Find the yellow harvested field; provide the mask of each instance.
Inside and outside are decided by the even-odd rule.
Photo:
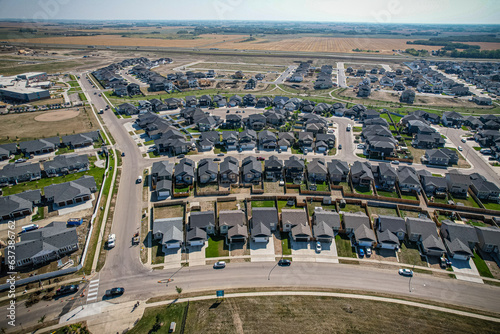
[[[252,42],[239,43],[235,41],[221,43],[218,47],[222,49],[266,50],[281,51],[288,51],[290,50],[308,52],[341,52],[350,53],[355,48],[366,50],[378,51],[385,54],[390,53],[394,50],[410,48],[432,50],[440,49],[439,47],[422,45],[412,45],[406,44],[407,39],[399,39],[365,38],[360,37],[354,38],[312,37],[304,37],[300,38],[269,42],[264,39],[258,39]],[[478,45],[484,50],[500,49],[500,43],[467,43]]]
[[[10,39],[11,42],[50,44],[87,45],[112,46],[140,46],[149,47],[153,46],[162,47],[219,47],[219,45],[225,41],[238,41],[247,38],[247,36],[239,35],[226,35],[209,34],[205,35],[200,35],[198,39],[187,40],[177,39],[170,40],[168,39],[142,38],[131,38],[112,35],[83,36],[69,37],[55,37],[39,38],[17,39]]]

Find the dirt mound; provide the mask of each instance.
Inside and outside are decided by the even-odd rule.
[[[78,116],[80,112],[81,111],[75,110],[58,110],[60,111],[48,112],[43,114],[35,117],[35,120],[41,122],[53,122],[70,119]]]

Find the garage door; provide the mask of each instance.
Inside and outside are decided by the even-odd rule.
[[[166,197],[170,196],[170,192],[168,191],[160,191],[158,195],[160,196],[158,197]]]
[[[259,243],[264,243],[268,242],[268,239],[265,237],[256,237],[258,238],[254,238],[254,242]]]
[[[189,243],[191,244],[189,245],[194,246],[203,246],[205,242],[203,241],[193,241]]]
[[[180,248],[180,243],[174,243],[170,244],[167,244],[167,248],[169,249]]]
[[[359,242],[359,246],[366,247],[370,247],[372,246],[372,242]]]
[[[383,249],[396,249],[397,245],[387,244],[379,244],[379,248],[380,247]]]
[[[460,260],[462,260],[467,261],[468,259],[468,257],[464,255],[455,254],[453,257],[453,259]]]

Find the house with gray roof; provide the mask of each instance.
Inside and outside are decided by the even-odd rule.
[[[306,212],[304,209],[282,209],[281,214],[281,219],[283,232],[290,232],[293,240],[297,242],[307,242],[312,240],[312,235],[311,230]]]
[[[304,161],[295,156],[291,156],[288,160],[285,161],[285,173],[286,179],[290,180],[295,183],[301,183],[304,177],[305,167]]]
[[[267,243],[272,236],[272,232],[276,230],[279,224],[278,217],[278,210],[274,207],[256,207],[252,209],[252,217],[250,221],[250,231],[253,242],[260,243]]]
[[[460,114],[454,111],[445,111],[442,117],[442,121],[443,125],[448,126],[454,126],[461,127],[464,121],[464,117]]]
[[[397,171],[399,189],[403,192],[410,192],[415,191],[420,192],[421,186],[418,176],[414,168],[406,166],[400,166]]]
[[[21,234],[21,241],[15,244],[16,267],[34,266],[44,264],[61,258],[69,254],[78,250],[78,236],[76,228],[68,228],[65,222],[59,222],[55,221],[50,223],[43,228],[27,232]]]
[[[178,186],[185,186],[192,185],[194,181],[195,174],[194,173],[195,164],[193,160],[187,158],[183,158],[174,168],[174,175],[176,188]]]
[[[41,190],[32,190],[30,191],[26,191],[21,193],[3,197],[4,196],[0,197],[0,216],[1,220],[7,220],[14,219],[33,214],[33,207],[41,202]]]
[[[407,217],[406,220],[406,225],[407,233],[409,240],[413,242],[417,242],[421,247],[422,251],[424,255],[441,257],[446,251],[445,247],[442,241],[437,232],[436,224],[432,220],[428,219],[413,218]]]
[[[211,159],[205,158],[207,159],[203,159],[198,162],[198,182],[201,184],[213,183],[218,181],[218,164]]]
[[[307,166],[308,180],[313,183],[318,182],[325,182],[327,179],[328,172],[327,168],[327,164],[323,158],[314,158]]]
[[[350,170],[352,182],[361,186],[370,186],[374,180],[374,178],[370,162],[365,162],[355,161],[351,167],[351,172]]]
[[[171,195],[172,187],[172,176],[173,172],[174,164],[168,161],[161,161],[153,163],[152,168],[151,175],[153,188],[155,191],[158,200],[162,200],[167,198]]]
[[[59,184],[55,184],[44,187],[44,195],[46,202],[54,204],[54,209],[91,200],[92,193],[97,191],[96,183],[93,176],[85,175],[79,179]]]
[[[473,257],[474,250],[479,241],[475,228],[473,226],[466,224],[460,224],[447,220],[442,220],[440,229],[443,240],[447,250],[451,258],[459,260],[469,260],[472,255]]]
[[[452,170],[448,173],[446,173],[445,177],[447,182],[448,192],[455,196],[467,197],[468,191],[471,184],[471,180],[469,175],[465,175],[461,173],[457,170]]]
[[[446,178],[437,176],[427,175],[420,175],[420,178],[423,189],[428,196],[440,196],[444,197],[447,193],[447,185]]]
[[[471,183],[470,188],[479,199],[498,203],[500,200],[500,189],[498,185],[488,180],[482,175],[478,173],[474,173],[470,175]]]
[[[47,138],[21,142],[19,143],[20,151],[27,156],[32,155],[37,155],[50,153],[56,151],[60,144],[60,137],[50,137],[52,138]]]
[[[378,166],[378,179],[379,187],[382,189],[389,191],[393,191],[396,183],[397,181],[397,174],[396,172],[389,163],[380,163]]]
[[[313,234],[317,241],[328,243],[331,243],[332,240],[341,228],[340,216],[337,212],[324,210],[321,208],[316,208],[313,214]]]
[[[163,247],[170,249],[176,249],[181,248],[184,242],[183,225],[183,217],[175,217],[173,218],[167,218],[155,219],[153,223],[153,231],[152,231],[154,239],[159,240]]]
[[[257,184],[261,182],[262,176],[262,166],[261,162],[257,160],[255,156],[248,156],[242,161],[241,172],[244,183],[252,183]]]
[[[220,181],[221,185],[228,186],[232,184],[238,183],[239,177],[239,161],[235,158],[231,156],[227,156],[220,164],[219,168],[220,170],[219,175],[220,173]]]
[[[445,166],[457,164],[459,159],[457,152],[453,150],[445,148],[441,148],[443,149],[438,149],[426,150],[425,154],[422,161],[432,165],[436,165]]]
[[[17,145],[16,143],[10,143],[6,144],[0,145],[0,161],[3,160],[9,159],[11,155],[12,155],[16,154],[18,150]]]
[[[248,237],[248,227],[246,219],[246,215],[244,211],[240,210],[223,210],[219,212],[219,230],[220,234],[225,235],[227,239],[228,243],[241,242],[245,242]]]
[[[195,211],[190,213],[189,218],[189,224],[187,230],[187,234],[186,239],[187,243],[191,246],[203,246],[207,240],[207,234],[215,234],[215,215],[213,210],[208,211]]]
[[[78,148],[92,145],[93,143],[98,141],[101,140],[101,136],[99,130],[96,131],[79,134],[75,134],[62,137],[62,144],[68,147],[73,148]]]
[[[10,184],[17,184],[21,182],[26,182],[41,179],[41,171],[39,163],[11,163],[4,166],[0,171],[0,187],[6,186]]]
[[[45,173],[48,177],[52,177],[65,175],[89,170],[90,163],[87,155],[81,155],[71,154],[69,155],[58,155],[52,160],[43,163],[43,168]]]
[[[258,137],[259,144],[262,149],[269,149],[273,150],[276,149],[277,143],[276,134],[268,130],[264,130],[264,131],[259,132]]]
[[[358,213],[344,213],[343,217],[346,233],[354,236],[354,238],[359,246],[366,247],[372,247],[377,240],[374,232],[371,226],[370,220],[366,214],[360,212]]]
[[[335,159],[332,159],[331,161],[327,163],[327,167],[329,176],[331,182],[339,182],[346,181],[350,171],[349,166],[347,162]]]
[[[500,229],[495,227],[475,227],[477,233],[478,239],[478,248],[483,251],[487,253],[493,253],[497,254],[500,253]]]
[[[378,247],[385,249],[398,249],[400,245],[400,241],[403,240],[406,234],[406,229],[405,220],[399,217],[379,215],[376,220],[376,232],[378,240]]]
[[[274,156],[272,156],[265,160],[264,166],[265,176],[266,180],[271,180],[275,181],[284,179],[283,178],[283,171],[284,165],[282,160],[278,159],[278,157],[273,155]]]

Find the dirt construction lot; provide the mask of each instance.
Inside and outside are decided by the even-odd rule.
[[[22,141],[55,136],[61,136],[98,130],[98,123],[90,109],[91,108],[80,108],[78,112],[75,107],[74,109],[65,109],[54,111],[33,112],[13,114],[0,115],[0,143],[16,140]]]

